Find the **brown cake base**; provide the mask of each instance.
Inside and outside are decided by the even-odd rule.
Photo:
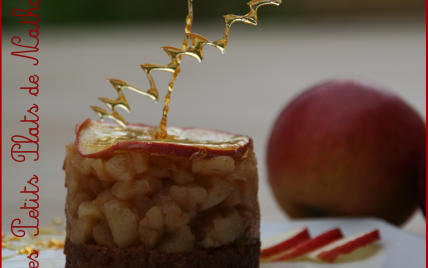
[[[149,250],[141,246],[139,247],[116,248],[110,249],[94,245],[79,244],[79,245],[67,240],[65,244],[66,264],[65,268],[130,268],[134,267],[143,268],[259,268],[260,242],[243,246],[225,246],[217,248],[207,249],[197,249],[184,253],[174,253],[157,250]]]

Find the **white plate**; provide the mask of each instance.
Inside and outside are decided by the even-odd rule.
[[[342,230],[345,236],[354,234],[366,230],[379,229],[382,239],[368,251],[363,249],[349,255],[345,258],[341,257],[338,259],[338,263],[330,264],[319,263],[303,260],[270,264],[261,263],[261,268],[334,268],[419,268],[426,267],[426,240],[407,233],[383,221],[376,219],[347,219],[304,220],[281,223],[262,224],[261,229],[262,239],[293,228],[299,226],[307,226],[312,236],[315,236],[328,230],[338,227]],[[39,263],[39,267],[48,268],[63,268],[65,264],[65,258],[61,250],[51,252],[41,252],[38,259]],[[29,259],[25,256],[19,256],[8,260],[2,261],[2,267],[9,268],[15,268],[28,267]],[[2,255],[5,256],[12,253],[6,250],[2,250]]]
[[[421,268],[426,267],[426,240],[422,238],[407,233],[396,227],[381,220],[372,218],[359,218],[352,219],[348,218],[344,219],[334,218],[336,219],[307,220],[287,222],[283,224],[274,223],[270,224],[262,224],[261,233],[262,239],[299,226],[307,226],[312,237],[316,236],[328,230],[339,227],[345,236],[355,234],[362,231],[379,229],[381,237],[381,241],[369,247],[360,249],[351,254],[341,257],[333,264],[317,263],[302,259],[290,262],[261,264],[261,268],[334,268]]]

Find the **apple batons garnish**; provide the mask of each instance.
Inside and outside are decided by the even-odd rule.
[[[282,233],[269,238],[262,242],[262,247],[260,259],[263,261],[267,261],[271,260],[281,253],[291,249],[308,240],[310,240],[310,236],[308,231],[306,227],[300,227],[293,230]]]
[[[339,228],[334,229],[324,233],[306,242],[305,242],[298,246],[293,250],[284,254],[276,259],[273,260],[273,262],[283,261],[302,256],[308,253],[312,252],[333,242],[339,239],[344,238]]]
[[[308,254],[308,257],[315,259],[319,259],[328,262],[332,263],[342,254],[348,254],[358,249],[366,246],[380,240],[380,234],[378,230],[376,230],[363,232],[349,237],[346,237]]]
[[[154,136],[159,128],[146,125],[128,124],[126,130],[117,124],[107,123],[103,123],[88,119],[83,123],[76,126],[76,145],[79,152],[83,157],[98,158],[104,158],[110,156],[116,151],[145,151],[154,154],[160,154],[198,158],[221,155],[235,157],[245,156],[252,145],[252,139],[247,136],[236,135],[218,131],[194,128],[180,128],[168,127],[168,136],[164,139],[155,139]]]

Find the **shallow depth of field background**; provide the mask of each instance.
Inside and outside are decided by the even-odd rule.
[[[276,222],[289,220],[276,204],[268,185],[265,164],[265,150],[272,125],[285,104],[307,87],[328,79],[346,77],[366,78],[384,84],[412,105],[426,119],[426,77],[425,0],[349,0],[285,0],[280,7],[264,6],[259,9],[259,25],[255,27],[238,22],[233,25],[227,53],[223,55],[215,48],[207,46],[204,50],[205,60],[201,63],[190,57],[183,58],[182,71],[172,95],[169,125],[202,127],[250,135],[254,140],[255,150],[259,160],[260,198],[263,222]],[[110,0],[40,1],[37,13],[40,17],[40,52],[29,54],[40,59],[40,64],[34,67],[32,60],[11,56],[10,52],[19,50],[9,42],[13,36],[20,36],[24,45],[34,45],[35,41],[27,36],[30,25],[20,24],[20,19],[9,14],[14,8],[27,10],[32,7],[27,0],[3,1],[3,78],[2,125],[3,129],[2,190],[2,230],[9,230],[11,221],[18,216],[27,224],[28,215],[18,209],[28,197],[19,193],[35,173],[39,178],[40,214],[41,226],[56,216],[62,216],[66,192],[64,186],[64,173],[61,169],[65,151],[64,146],[74,140],[74,126],[87,118],[98,119],[89,105],[103,106],[98,97],[116,98],[115,90],[106,82],[105,78],[117,78],[144,88],[148,87],[147,77],[137,65],[145,63],[168,64],[168,56],[159,48],[163,46],[180,46],[184,35],[184,22],[187,12],[187,0],[136,0],[116,1]],[[224,0],[220,1],[194,0],[195,16],[193,31],[211,40],[218,40],[223,36],[224,26],[223,14],[246,14],[249,10],[245,0]],[[10,158],[11,139],[12,135],[26,135],[31,123],[19,123],[33,103],[39,105],[40,127],[40,161],[34,162],[31,158],[23,163],[16,163]],[[125,94],[131,105],[132,113],[120,112],[128,121],[157,125],[161,119],[162,105],[128,90]],[[419,211],[403,228],[407,231],[425,237],[425,220]],[[39,96],[35,97],[18,88],[29,86],[28,77],[35,74],[40,77]],[[162,99],[171,74],[157,71],[154,76]]]

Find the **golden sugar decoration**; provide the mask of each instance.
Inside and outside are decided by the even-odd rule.
[[[13,235],[7,235],[2,232],[2,249],[12,250],[17,253],[5,256],[2,256],[2,260],[6,260],[20,255],[30,255],[35,249],[39,252],[42,250],[47,251],[51,251],[61,249],[63,249],[65,244],[64,237],[64,233],[56,228],[58,226],[63,225],[63,220],[60,218],[56,218],[49,223],[48,227],[39,228],[39,235],[35,236],[36,231],[32,232],[27,236],[20,238]]]
[[[234,22],[239,21],[253,25],[257,25],[257,11],[260,6],[271,4],[276,5],[280,4],[282,0],[253,0],[248,3],[251,11],[247,14],[242,16],[234,15],[225,15],[225,20],[226,28],[223,38],[217,41],[211,41],[197,34],[191,33],[193,17],[193,0],[188,0],[188,15],[186,19],[185,36],[181,49],[175,47],[167,46],[161,48],[167,53],[172,62],[166,65],[150,64],[143,64],[139,66],[145,71],[150,85],[150,89],[146,91],[131,85],[121,80],[113,79],[108,80],[116,90],[118,94],[118,99],[114,100],[105,98],[99,98],[107,107],[111,109],[111,113],[99,107],[90,106],[95,111],[102,121],[106,118],[110,118],[118,123],[126,129],[126,123],[123,117],[117,112],[116,108],[120,107],[130,113],[130,107],[123,93],[123,89],[129,89],[146,96],[150,97],[152,100],[157,101],[159,97],[156,85],[152,76],[152,71],[165,71],[173,74],[168,86],[168,91],[164,99],[163,115],[159,126],[159,130],[155,137],[163,139],[167,138],[167,133],[166,128],[171,94],[176,80],[181,70],[181,59],[183,55],[191,56],[199,61],[203,61],[203,46],[210,45],[215,47],[223,53],[226,51],[228,41],[231,27]],[[192,46],[188,47],[189,39]]]

